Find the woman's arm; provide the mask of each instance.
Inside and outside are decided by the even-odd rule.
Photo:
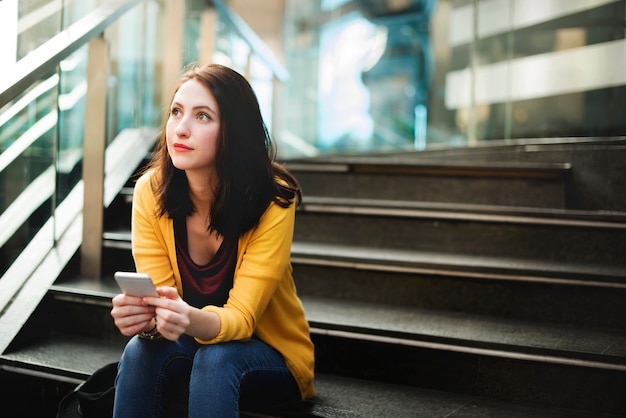
[[[245,247],[238,250],[238,260],[232,288],[227,302],[223,308],[212,306],[203,307],[203,311],[217,314],[220,318],[220,332],[212,339],[197,338],[202,343],[214,343],[235,340],[248,340],[255,331],[257,322],[264,312],[281,281],[286,276],[286,272],[290,265],[290,256],[295,218],[295,204],[285,209],[272,202],[260,220],[258,226],[248,233],[239,241],[239,245]]]
[[[162,286],[176,286],[172,264],[171,260],[172,256],[171,252],[175,251],[173,236],[173,227],[170,219],[157,217],[157,203],[150,184],[151,174],[144,174],[137,182],[134,189],[132,209],[131,227],[132,239],[132,252],[137,272],[148,273],[157,287]]]

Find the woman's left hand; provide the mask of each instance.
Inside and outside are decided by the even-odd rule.
[[[155,307],[155,316],[157,323],[157,329],[164,338],[174,341],[178,339],[181,335],[185,333],[190,324],[190,315],[192,308],[179,295],[175,287],[160,287],[156,289],[161,297],[144,297],[142,302]]]

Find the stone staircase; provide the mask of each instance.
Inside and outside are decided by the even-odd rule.
[[[527,417],[595,417],[626,416],[626,231],[626,204],[616,195],[624,181],[614,174],[626,156],[623,140],[604,144],[555,143],[528,147],[494,147],[372,157],[343,157],[290,161],[286,165],[302,183],[305,199],[297,214],[292,255],[296,284],[306,309],[316,347],[318,395],[299,416],[336,417],[441,417],[486,416]],[[129,237],[129,199],[133,188],[131,180],[105,213],[104,270],[101,280],[78,277],[78,260],[73,260],[47,294],[18,337],[0,358],[0,382],[21,382],[9,396],[18,397],[25,387],[38,390],[51,411],[56,400],[102,365],[117,359],[126,340],[116,332],[109,315],[110,299],[117,291],[111,275],[117,270],[133,269]],[[594,177],[607,192],[587,186]]]

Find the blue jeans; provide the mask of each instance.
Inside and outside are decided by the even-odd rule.
[[[200,417],[239,417],[239,403],[267,406],[271,404],[297,404],[301,398],[297,384],[290,372],[282,355],[261,340],[254,338],[247,342],[231,342],[212,345],[199,344],[191,337],[184,335],[176,341],[161,339],[152,341],[134,337],[129,341],[120,359],[115,391],[114,418],[164,417],[167,409],[172,407],[168,401],[178,398],[186,402],[188,393],[188,414],[189,418]]]

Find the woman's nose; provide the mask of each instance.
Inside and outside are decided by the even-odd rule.
[[[177,135],[181,137],[188,137],[189,135],[189,128],[185,118],[184,118],[179,121],[175,129],[176,136]]]

